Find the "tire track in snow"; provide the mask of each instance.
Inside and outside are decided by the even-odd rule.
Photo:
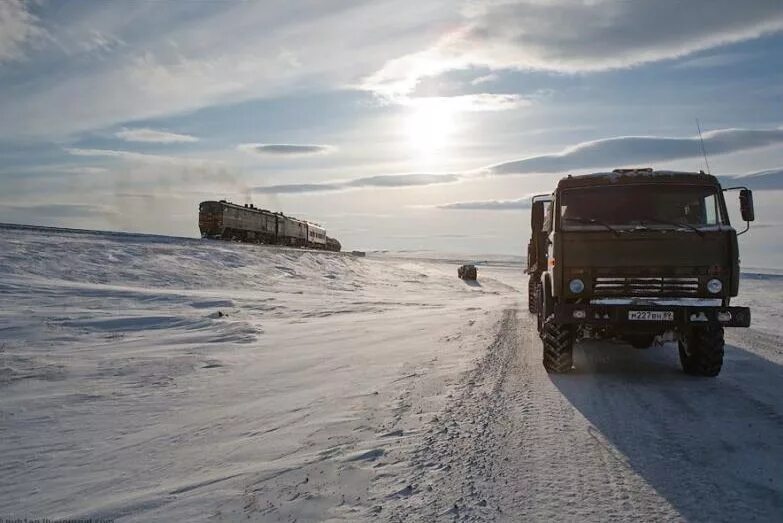
[[[430,429],[412,459],[413,475],[410,494],[391,498],[385,516],[390,521],[484,521],[537,519],[546,520],[601,520],[624,519],[633,514],[643,519],[666,520],[677,519],[677,513],[630,469],[620,453],[587,422],[552,383],[540,364],[540,348],[530,319],[514,310],[506,310],[500,323],[496,337],[474,369],[465,375],[461,389]]]
[[[616,521],[711,521],[722,520],[775,521],[783,514],[783,466],[779,465],[783,450],[783,403],[775,393],[781,385],[780,365],[737,347],[729,347],[725,374],[716,379],[699,379],[681,374],[675,348],[670,346],[642,351],[612,343],[584,343],[576,346],[576,370],[569,375],[549,376],[541,365],[541,347],[531,317],[512,309],[505,311],[496,336],[474,368],[465,374],[446,408],[433,421],[410,460],[405,488],[393,491],[382,511],[387,521],[517,521],[521,520]],[[771,348],[754,346],[757,351],[766,352]]]

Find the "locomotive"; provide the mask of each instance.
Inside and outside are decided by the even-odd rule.
[[[199,206],[199,227],[202,238],[233,240],[247,242],[312,248],[339,252],[341,248],[340,241],[327,236],[324,228],[316,224],[287,216],[282,213],[258,208],[251,204],[238,205],[225,200],[201,202]]]

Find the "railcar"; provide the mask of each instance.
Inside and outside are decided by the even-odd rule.
[[[303,247],[308,246],[308,223],[304,221],[282,215],[278,215],[278,243],[293,246]]]
[[[327,236],[325,239],[326,250],[338,252],[341,251],[341,243],[336,239]]]
[[[337,251],[341,249],[340,242],[327,236],[325,228],[313,223],[256,207],[252,204],[238,205],[225,200],[201,202],[199,206],[199,228],[203,238],[230,240],[257,243],[292,246]]]
[[[308,236],[307,241],[311,244],[317,246],[317,248],[326,248],[327,244],[326,239],[326,232],[324,228],[314,224],[308,224]]]

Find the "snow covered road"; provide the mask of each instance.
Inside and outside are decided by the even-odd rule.
[[[641,351],[610,343],[579,345],[574,374],[547,376],[540,364],[541,347],[525,304],[525,281],[518,264],[497,261],[479,267],[479,283],[470,286],[454,277],[459,260],[387,253],[365,258],[174,238],[0,228],[0,517],[104,517],[130,521],[213,520],[311,521],[316,520],[458,521],[577,520],[779,521],[783,515],[783,344],[778,325],[783,278],[758,274],[743,281],[743,300],[753,306],[761,327],[730,332],[723,373],[716,380],[683,376],[672,346]]]
[[[688,378],[679,371],[675,351],[655,349],[640,352],[621,345],[583,344],[577,352],[574,375],[548,376],[540,364],[540,347],[531,318],[513,309],[505,312],[497,337],[474,369],[466,375],[453,400],[432,425],[411,459],[411,493],[394,497],[387,508],[390,521],[430,520],[487,521],[497,520],[576,521],[779,521],[783,513],[783,402],[780,397],[781,367],[735,346],[730,348],[725,372],[718,380]]]

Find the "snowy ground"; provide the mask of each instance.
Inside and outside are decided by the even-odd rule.
[[[540,345],[527,310],[521,266],[492,257],[479,270],[479,283],[472,286],[455,278],[457,264],[470,260],[417,253],[371,253],[367,258],[165,237],[0,229],[0,518],[108,517],[131,521],[170,520],[491,520],[780,520],[783,514],[783,354],[781,332],[783,276],[755,270],[744,277],[742,301],[754,307],[754,328],[731,331],[723,373],[715,380],[683,376],[672,347],[637,351],[618,344],[585,344],[578,348],[574,375],[549,377],[540,366]]]

